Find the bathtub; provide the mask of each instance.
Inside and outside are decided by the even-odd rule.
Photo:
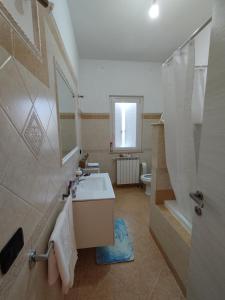
[[[115,196],[110,178],[108,174],[109,173],[94,173],[89,176],[82,176],[79,184],[77,187],[76,196],[77,197],[72,200],[75,201],[98,200],[105,199],[113,199],[116,197]]]
[[[192,225],[190,221],[186,219],[184,215],[179,211],[177,205],[176,200],[167,200],[169,201],[165,201],[164,205],[171,213],[181,224],[191,235],[192,229]]]

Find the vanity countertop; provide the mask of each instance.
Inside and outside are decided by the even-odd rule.
[[[110,200],[115,199],[115,196],[111,181],[108,173],[94,173],[89,176],[82,176],[80,182],[77,187],[76,196],[77,197],[72,200],[75,201],[82,201],[101,200],[105,200],[109,199]]]

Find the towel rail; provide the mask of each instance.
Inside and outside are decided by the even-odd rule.
[[[43,254],[37,254],[37,251],[35,250],[31,250],[29,254],[29,263],[30,267],[33,267],[36,263],[37,262],[43,261],[47,261],[49,257],[50,253],[54,246],[54,242],[50,242],[47,252]]]

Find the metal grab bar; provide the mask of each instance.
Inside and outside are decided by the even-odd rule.
[[[50,242],[50,243],[49,247],[46,253],[44,254],[37,254],[37,251],[35,250],[31,250],[29,254],[29,263],[30,267],[33,267],[36,263],[37,262],[43,261],[47,261],[49,257],[51,251],[54,247],[54,242]]]

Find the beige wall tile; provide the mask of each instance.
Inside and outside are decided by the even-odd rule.
[[[147,172],[150,173],[152,169],[152,150],[150,149],[144,149],[143,147],[143,152],[139,154],[141,162],[146,162],[147,164]]]
[[[16,61],[16,64],[23,81],[25,86],[32,101],[34,103],[39,93],[43,89],[44,85],[23,65],[18,61]]]
[[[45,206],[46,204],[45,208],[49,206],[50,203],[51,205],[52,199],[54,199],[55,198],[57,193],[58,193],[57,185],[52,182],[53,178],[48,181],[48,186],[46,195],[44,201],[45,199]]]
[[[184,286],[186,286],[187,282],[187,278],[188,264],[190,252],[190,245],[187,244],[177,232],[168,222],[164,216],[160,211],[160,210],[155,204],[151,203],[150,212],[150,227],[167,256],[171,264],[172,264]]]
[[[10,300],[18,299],[18,294],[20,299],[36,299],[34,300],[47,299],[62,300],[63,296],[61,290],[61,284],[59,280],[54,286],[50,287],[48,286],[47,275],[47,267],[46,263],[38,263],[31,270],[26,260],[19,277],[18,275],[14,280],[9,294],[7,294],[7,299]],[[46,250],[46,246],[48,242],[48,239],[54,225],[55,219],[61,209],[61,205],[57,205],[54,209],[49,215],[47,221],[45,219],[44,229],[40,236],[34,237],[29,243],[28,249],[36,249],[40,253],[44,253]]]
[[[25,200],[29,202],[30,200],[30,196],[35,176],[35,172],[37,168],[37,161],[35,160],[33,155],[27,147],[23,140],[20,138],[16,146],[16,150],[13,154],[9,161],[4,175],[3,176],[2,184],[7,187],[17,195]]]
[[[0,47],[0,66],[1,68],[3,64],[6,63],[7,59],[9,59],[11,55],[10,53],[6,51],[3,47]]]
[[[14,31],[13,32],[13,46],[14,44],[13,53],[14,57],[30,70],[35,76],[45,84],[48,85],[48,76],[47,63],[45,62],[45,57],[41,57],[44,61],[42,63],[39,58],[35,57],[35,56],[32,50],[28,47],[27,46],[22,38]],[[43,53],[44,55],[44,50]]]
[[[55,119],[53,115],[51,115],[48,126],[47,131],[47,135],[50,143],[54,151],[58,151],[59,147],[59,143],[58,126],[57,121]]]
[[[162,124],[153,124],[152,129],[152,137],[154,148],[153,146],[152,159],[152,163],[155,168],[164,168],[168,167],[166,165],[165,147],[164,132],[164,125]]]
[[[1,130],[0,147],[0,182],[1,182],[3,174],[4,174],[8,161],[10,160],[13,154],[19,139],[19,136],[12,124],[10,122],[4,111],[0,108],[0,126]]]
[[[43,168],[43,170],[42,168],[43,176],[49,176],[50,180],[51,178],[52,180],[55,185],[57,192],[61,185],[63,185],[65,181],[65,172],[63,168],[61,168],[61,165],[59,153],[59,148],[57,152],[53,150],[53,149],[47,136],[46,134],[45,136],[40,153],[38,157],[38,161]],[[74,166],[74,162],[71,162],[70,170]],[[74,158],[75,162],[78,160]]]
[[[41,214],[30,205],[20,198],[19,198],[6,189],[0,185],[0,207],[1,211],[0,218],[0,226],[1,230],[0,241],[0,250],[16,231],[20,227],[22,227],[24,232],[24,239],[26,243],[31,236],[32,229],[34,229],[40,219]]]
[[[12,33],[11,29],[9,25],[0,13],[0,45],[5,49],[6,49],[11,55],[13,51],[12,46],[13,45],[12,40]]]
[[[152,125],[152,120],[145,120],[144,118],[143,123],[143,129],[142,142],[142,146],[143,150],[147,149],[151,149],[152,147],[152,128],[151,123]]]
[[[86,120],[82,120],[82,131],[83,147],[84,149],[99,150],[109,150],[110,137],[110,133],[109,120],[100,120],[84,119]]]
[[[0,84],[1,88],[0,93],[0,103],[3,108],[9,116],[11,120],[16,127],[20,133],[23,129],[24,125],[31,109],[32,103],[22,81],[14,60],[13,57],[0,71]]]
[[[47,174],[52,175],[54,174],[54,169],[58,167],[60,163],[59,158],[57,154],[53,149],[48,139],[47,135],[45,135],[43,143],[38,157],[38,161],[42,167],[44,167],[46,170]]]
[[[67,63],[65,62],[47,25],[45,26],[47,38],[47,47],[48,55],[44,54],[42,62],[37,58],[24,41],[14,30],[11,36],[11,28],[0,15],[0,64],[11,55],[15,54],[10,60],[0,71],[0,126],[1,130],[0,149],[0,207],[1,211],[0,220],[0,249],[20,225],[24,228],[25,236],[25,246],[8,273],[4,276],[0,275],[0,299],[46,299],[63,300],[59,282],[50,289],[47,282],[47,265],[43,263],[39,264],[33,269],[29,269],[27,254],[31,247],[36,249],[41,253],[45,252],[50,235],[57,216],[61,208],[61,196],[65,188],[65,184],[71,177],[77,165],[79,158],[78,152],[61,168],[59,152],[58,125],[56,107],[55,76],[54,72],[53,57],[55,57],[62,68],[64,73],[75,90],[76,86]],[[43,128],[43,140],[38,154],[35,157],[23,139],[23,130],[31,111],[36,112]],[[42,44],[45,48],[45,38],[42,37]],[[43,23],[40,29],[43,35]],[[12,38],[14,42],[14,49],[12,49]],[[42,9],[38,12],[42,15]]]
[[[157,190],[163,190],[172,189],[171,186],[169,177],[168,170],[164,168],[158,168],[156,171],[156,184]]]
[[[43,88],[39,93],[35,100],[34,105],[36,111],[42,123],[44,129],[47,130],[51,113],[51,110],[48,101],[48,95],[47,88]]]
[[[30,196],[28,201],[35,207],[40,211],[45,211],[48,204],[47,200],[48,188],[49,190],[50,177],[48,173],[46,173],[45,168],[41,166],[38,164],[35,170],[34,170],[32,187],[31,188]]]
[[[56,93],[54,89],[52,88],[51,87],[48,91],[48,96],[47,94],[48,100],[48,101],[51,111],[53,111],[54,115],[57,117],[56,99]]]
[[[89,161],[99,162],[100,164],[101,171],[109,173],[112,181],[114,184],[116,180],[116,165],[113,159],[119,155],[114,155],[109,152],[110,137],[110,119],[98,119],[98,117],[92,116],[92,119],[82,119],[82,145],[84,150],[90,154]],[[151,125],[155,120],[148,119],[143,121],[142,153],[138,153],[141,162],[147,162],[148,172],[150,172],[151,168],[151,159],[152,137],[152,130]]]
[[[37,114],[34,109],[32,109],[26,122],[22,135],[24,139],[24,140],[32,153],[33,153],[36,158],[39,153],[43,142],[44,136],[44,131],[43,126]]]

